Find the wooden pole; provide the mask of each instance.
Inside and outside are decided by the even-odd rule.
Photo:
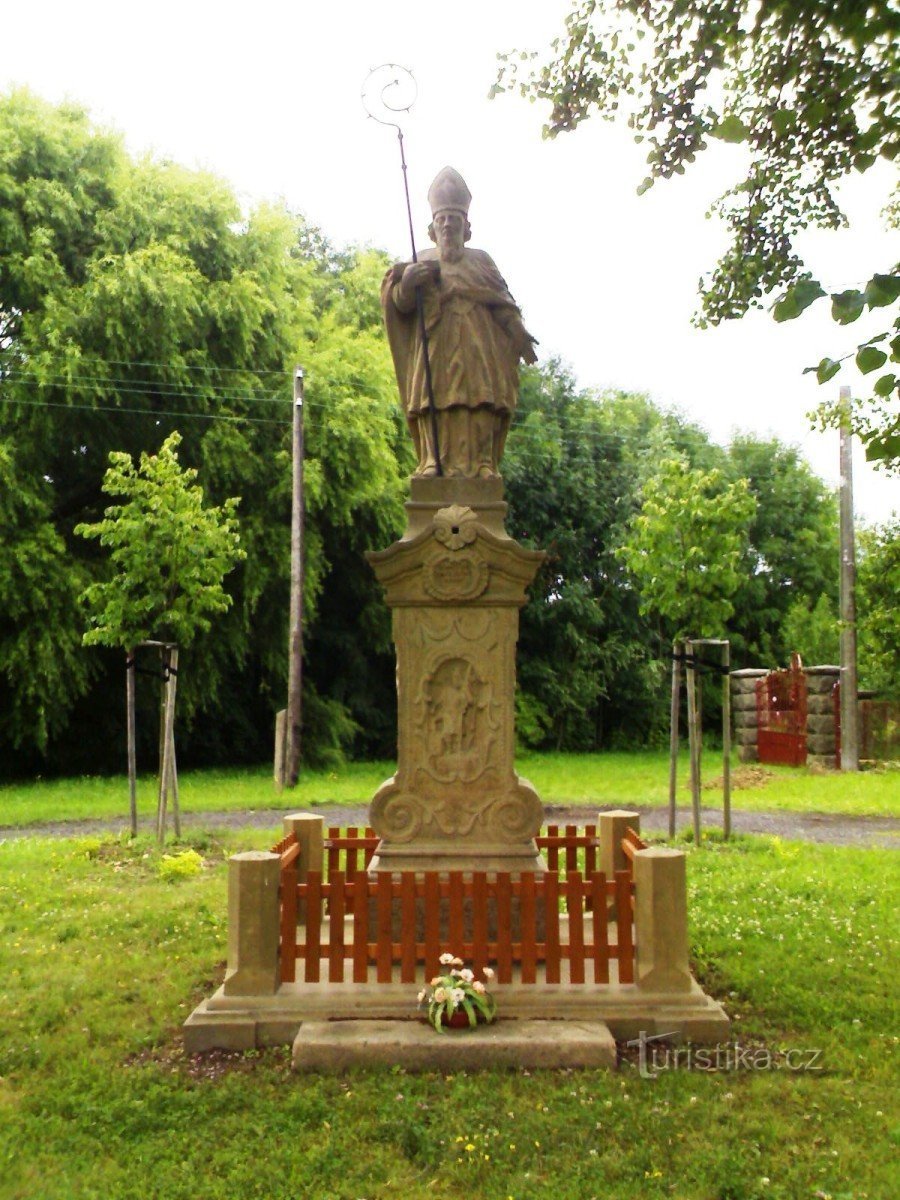
[[[172,791],[174,829],[177,838],[181,837],[181,826],[178,782],[174,735],[175,707],[176,702],[178,661],[179,655],[178,647],[174,646],[171,651],[170,658],[170,678],[168,682],[169,696],[169,720],[168,729],[169,751],[169,780]]]
[[[156,819],[156,828],[157,840],[161,844],[164,839],[165,817],[168,785],[166,723],[168,690],[167,675],[168,649],[165,644],[160,644],[160,673],[162,683],[160,697],[159,752],[158,781],[158,797]]]
[[[686,669],[691,786],[694,843],[699,846],[701,838],[699,734],[698,725],[698,702],[696,680],[696,669],[693,663],[695,648],[693,641],[687,640],[685,644],[686,652],[691,660]]]
[[[673,643],[672,675],[671,684],[669,781],[669,837],[674,838],[676,831],[677,795],[677,761],[679,745],[679,716],[681,681],[681,656],[684,651],[684,643],[677,639]]]
[[[126,713],[127,735],[127,755],[129,790],[130,820],[130,830],[132,838],[137,835],[136,770],[136,743],[135,690],[136,650],[126,651]]]
[[[731,710],[730,687],[730,643],[727,639],[722,646],[722,661],[723,665],[722,684],[723,688],[722,701],[723,778],[723,833],[726,840],[731,836],[731,789],[730,768],[731,746]]]
[[[850,425],[850,387],[840,388],[841,414],[840,437],[840,641],[841,667],[840,709],[841,727],[841,771],[855,771],[859,770],[857,647],[856,620],[856,570],[853,519],[852,440]]]
[[[304,514],[303,489],[304,435],[303,414],[304,390],[304,373],[302,367],[296,366],[294,380],[292,459],[291,558],[290,579],[289,660],[287,716],[286,781],[289,787],[295,787],[298,783],[301,751],[303,628],[303,536]]]
[[[157,838],[160,845],[164,844],[167,817],[168,791],[173,774],[175,681],[177,676],[172,674],[173,656],[177,665],[177,647],[167,645],[163,652],[163,673],[165,677],[163,692],[164,696],[163,760],[161,767],[161,781],[157,819]]]

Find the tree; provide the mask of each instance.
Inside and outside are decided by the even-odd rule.
[[[807,659],[813,647],[801,648],[784,624],[790,611],[812,611],[821,599],[835,611],[838,591],[838,518],[836,497],[802,459],[797,449],[775,439],[736,434],[728,450],[727,472],[731,478],[746,479],[756,504],[740,566],[740,581],[733,597],[735,614],[729,628],[737,659],[746,665],[769,666],[786,663],[790,652],[799,648]],[[833,656],[818,661],[834,661]]]
[[[126,154],[118,137],[97,130],[76,105],[49,106],[23,90],[0,97],[0,439],[19,498],[0,498],[12,518],[0,556],[1,578],[8,546],[28,550],[36,570],[10,568],[8,589],[0,577],[0,760],[3,772],[116,769],[121,719],[118,697],[122,664],[111,652],[80,653],[82,625],[75,598],[107,570],[100,545],[74,535],[75,525],[99,522],[107,502],[101,487],[110,451],[151,455],[176,427],[183,438],[180,450],[213,505],[240,494],[243,560],[228,583],[235,602],[194,645],[205,666],[180,687],[183,762],[257,761],[270,750],[274,711],[284,703],[288,601],[291,367],[298,361],[307,367],[307,648],[305,753],[353,744],[357,729],[392,706],[388,619],[359,552],[387,544],[403,522],[401,487],[407,452],[374,285],[385,264],[377,252],[335,251],[301,217],[269,204],[244,214],[230,188],[212,175]],[[355,689],[351,673],[373,629],[381,640],[371,691]],[[330,614],[319,609],[326,593],[328,610],[348,614],[342,635],[354,650],[328,662]],[[33,614],[24,628],[18,614]]]
[[[900,697],[900,582],[900,521],[895,515],[890,521],[862,530],[858,539],[857,608],[859,639],[859,674],[862,685],[894,698]]]
[[[773,311],[777,320],[792,319],[827,293],[806,269],[794,242],[809,225],[836,229],[845,223],[834,187],[851,171],[868,172],[880,159],[892,161],[900,148],[900,108],[897,91],[900,63],[900,14],[893,0],[711,0],[679,0],[678,4],[641,0],[578,0],[543,64],[536,54],[504,54],[494,93],[516,87],[525,96],[552,104],[545,137],[571,130],[595,111],[608,120],[625,112],[638,140],[649,139],[649,172],[638,192],[685,170],[714,139],[744,145],[746,171],[713,207],[729,229],[730,245],[714,269],[701,282],[701,325],[741,316],[775,292],[784,292]],[[862,289],[852,287],[831,294],[833,316],[840,325],[854,321],[864,309],[893,309],[893,327],[859,344],[854,358],[864,374],[900,361],[900,278],[892,261]],[[871,457],[892,466],[900,463],[900,430],[896,411],[871,411],[856,425]],[[889,368],[872,388],[877,404],[898,398],[898,374]],[[814,370],[822,383],[840,370],[840,357],[825,357]]]
[[[692,470],[684,456],[665,459],[644,486],[641,510],[630,522],[620,554],[640,587],[640,611],[660,613],[671,625],[675,637],[719,637],[734,609],[733,598],[741,581],[741,556],[747,541],[747,528],[757,506],[744,479],[725,484],[721,472]]]
[[[528,745],[588,750],[620,741],[643,742],[660,734],[667,716],[658,685],[665,667],[658,624],[639,613],[639,596],[617,553],[626,525],[639,505],[640,484],[661,447],[685,453],[708,466],[725,458],[702,431],[672,414],[662,412],[644,397],[616,394],[595,395],[577,388],[573,377],[558,361],[524,371],[520,399],[503,466],[509,513],[506,525],[513,536],[547,553],[521,615],[518,657],[518,733]]]
[[[90,627],[84,636],[85,645],[106,645],[128,650],[149,639],[165,640],[187,646],[211,626],[211,618],[231,607],[232,599],[222,586],[224,578],[243,557],[235,514],[239,498],[228,498],[220,508],[203,504],[203,489],[196,484],[197,470],[180,466],[177,451],[182,439],[177,432],[165,439],[157,455],[142,453],[137,467],[128,454],[112,452],[102,488],[107,495],[124,498],[124,502],[107,508],[101,521],[76,525],[74,532],[83,538],[96,539],[108,550],[112,576],[87,587],[83,598],[90,615]]]

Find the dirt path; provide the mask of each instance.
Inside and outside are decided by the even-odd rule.
[[[888,817],[859,817],[836,814],[739,811],[732,811],[732,828],[737,833],[762,834],[829,844],[900,849],[900,819]],[[293,810],[288,807],[244,811],[189,813],[182,816],[182,828],[229,829],[252,827],[280,830],[282,816]],[[121,832],[126,826],[125,818],[118,820],[88,820],[38,823],[19,827],[0,827],[0,840],[12,840],[27,837],[69,837]],[[592,819],[597,810],[582,806],[545,805],[547,823],[582,824]],[[327,824],[363,826],[368,812],[365,807],[330,806],[326,808],[305,810],[321,812]],[[643,830],[653,834],[667,830],[667,810],[661,807],[639,808]],[[722,828],[722,809],[704,808],[702,814],[704,829]],[[691,827],[690,813],[682,808],[678,818],[678,830]],[[142,831],[152,832],[152,821],[141,821]]]

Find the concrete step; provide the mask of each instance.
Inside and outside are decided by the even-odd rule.
[[[400,1020],[376,1020],[304,1021],[293,1044],[292,1063],[296,1071],[337,1072],[360,1066],[399,1065],[409,1071],[468,1071],[499,1068],[616,1068],[616,1046],[607,1024],[595,1021],[538,1020],[501,1018],[490,1024],[471,1029],[436,1031],[422,1019]]]

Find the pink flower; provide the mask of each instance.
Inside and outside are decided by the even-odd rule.
[[[484,967],[482,972],[485,978],[489,981],[493,979],[495,975],[494,969],[488,967]]]
[[[473,972],[469,969],[464,969],[459,971],[459,975],[462,980],[468,983],[472,983],[474,976]]]
[[[480,981],[475,981],[472,985],[474,991],[479,994],[485,994],[486,990],[485,985]]]

